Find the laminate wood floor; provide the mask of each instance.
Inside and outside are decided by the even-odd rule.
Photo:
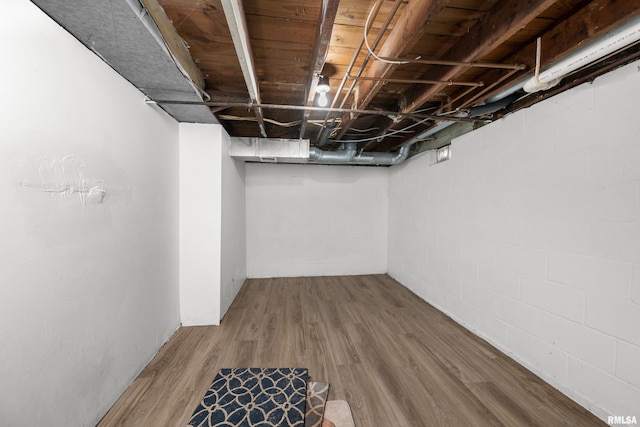
[[[262,279],[247,279],[219,327],[183,327],[178,330],[101,421],[98,426],[185,426],[218,370],[224,367],[308,367],[311,378],[330,382],[330,399],[344,399],[350,403],[357,427],[488,426],[605,426],[603,422],[489,344],[470,333],[387,275]]]

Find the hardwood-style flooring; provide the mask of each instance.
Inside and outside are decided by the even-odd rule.
[[[218,370],[225,367],[307,367],[312,378],[330,383],[329,398],[349,401],[357,427],[488,426],[605,426],[603,422],[489,344],[470,333],[387,275],[362,276],[261,279],[247,280],[219,326],[180,328],[100,422],[98,426],[185,426]]]

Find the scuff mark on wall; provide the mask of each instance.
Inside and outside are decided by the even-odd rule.
[[[49,160],[45,157],[39,164],[38,171],[40,178],[42,191],[50,193],[66,205],[70,205],[79,204],[83,207],[90,203],[103,203],[106,195],[105,182],[103,179],[91,178],[87,177],[85,172],[86,166],[85,161],[75,158],[74,154],[69,154],[60,159]]]

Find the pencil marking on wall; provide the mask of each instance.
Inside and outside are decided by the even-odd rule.
[[[104,179],[90,178],[86,176],[86,165],[84,161],[76,158],[73,154],[69,154],[60,159],[49,160],[45,158],[40,163],[38,170],[41,182],[41,190],[57,198],[65,204],[70,205],[79,203],[83,207],[89,204],[103,203],[106,195],[105,187],[105,183]]]

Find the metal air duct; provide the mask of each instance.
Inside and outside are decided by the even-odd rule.
[[[361,165],[389,166],[402,163],[407,157],[412,143],[406,144],[396,152],[389,153],[385,152],[361,152],[357,154],[357,143],[344,143],[344,149],[336,151],[325,151],[312,147],[309,152],[309,160],[314,163],[321,164],[338,164]]]
[[[294,140],[259,138],[231,138],[230,156],[239,160],[272,163],[324,164],[329,165],[356,165],[389,166],[399,164],[406,160],[411,146],[416,141],[407,143],[395,152],[358,152],[356,143],[343,143],[343,149],[335,151],[324,151],[315,147],[309,147],[309,140]]]

